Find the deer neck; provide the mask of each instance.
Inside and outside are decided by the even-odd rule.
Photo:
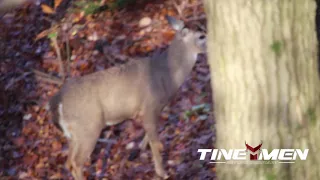
[[[151,68],[149,71],[156,79],[160,79],[165,78],[168,88],[175,91],[177,89],[182,85],[186,78],[190,73],[197,59],[197,52],[191,48],[189,48],[183,44],[173,41],[167,50],[159,54],[152,57],[150,62]]]
[[[181,86],[184,81],[185,81],[186,77],[190,74],[197,59],[197,55],[198,53],[191,48],[183,47],[182,45],[178,46],[174,46],[172,43],[173,47],[172,45],[168,50],[168,62],[172,79],[176,85]]]

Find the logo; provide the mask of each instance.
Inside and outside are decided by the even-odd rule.
[[[250,151],[251,152],[250,155],[250,160],[257,160],[258,158],[258,153],[260,153],[260,149],[262,145],[263,142],[261,140],[261,142],[258,146],[254,147],[254,148],[249,145],[245,142],[246,150],[246,152]]]
[[[198,153],[200,153],[200,160],[203,161],[210,158],[210,163],[217,163],[240,164],[264,164],[287,163],[295,163],[296,160],[300,160],[305,161],[308,155],[309,149],[273,149],[268,151],[267,149],[262,149],[263,142],[255,146],[249,145],[245,140],[245,149],[198,149]]]

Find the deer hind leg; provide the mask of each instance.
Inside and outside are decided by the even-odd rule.
[[[162,157],[160,151],[164,150],[163,149],[163,146],[158,136],[157,129],[157,115],[156,117],[155,113],[150,113],[150,111],[144,116],[143,120],[144,128],[146,132],[146,134],[143,141],[142,144],[144,143],[146,146],[149,142],[149,144],[151,148],[153,159],[155,166],[155,170],[158,176],[162,177],[162,178],[166,179],[169,177],[167,173],[165,171],[163,167],[163,162]]]
[[[71,173],[73,176],[75,180],[84,180],[83,169],[85,163],[90,157],[91,154],[94,149],[95,145],[100,134],[99,130],[94,131],[87,130],[79,131],[79,134],[77,134],[76,139],[71,140],[71,142],[69,152],[69,156],[66,165],[73,168],[69,168],[71,169]]]
[[[79,142],[73,139],[69,140],[69,149],[68,158],[66,162],[66,168],[70,171],[72,175],[75,179],[76,180],[82,180],[83,178],[82,170],[83,166],[84,163],[80,163],[77,157],[80,152],[79,152],[81,149]]]
[[[69,139],[68,142],[69,146],[68,155],[67,161],[66,161],[65,166],[71,173],[72,169],[72,165],[73,167],[72,162],[76,161],[75,160],[75,156],[76,152],[74,152],[78,149],[76,143],[76,142],[71,139]]]

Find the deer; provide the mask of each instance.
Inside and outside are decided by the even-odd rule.
[[[76,180],[80,180],[84,179],[83,170],[84,165],[93,151],[96,143],[103,128],[121,123],[127,119],[133,119],[138,116],[142,118],[142,123],[145,133],[140,145],[140,149],[145,149],[148,144],[152,153],[152,157],[155,169],[156,175],[164,179],[170,178],[164,168],[161,153],[163,150],[163,145],[160,140],[157,130],[157,119],[165,105],[168,104],[192,70],[197,60],[197,55],[206,52],[206,34],[200,31],[197,31],[186,28],[184,22],[166,14],[166,19],[171,27],[175,32],[173,39],[166,50],[151,57],[139,59],[120,65],[79,77],[70,78],[63,84],[61,88],[51,99],[48,104],[52,115],[52,121],[63,133],[67,139],[69,147],[68,156],[66,163],[66,167],[71,173]]]

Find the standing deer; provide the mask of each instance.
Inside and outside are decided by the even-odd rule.
[[[162,159],[160,152],[163,147],[159,139],[157,131],[157,119],[163,108],[169,101],[182,84],[192,69],[197,59],[197,54],[205,52],[206,46],[206,37],[203,33],[185,28],[183,22],[167,15],[166,17],[169,23],[176,33],[174,38],[167,50],[150,58],[141,59],[122,65],[81,77],[69,80],[64,84],[59,92],[50,100],[49,105],[52,112],[53,121],[64,133],[68,140],[69,146],[69,152],[66,167],[69,169],[76,180],[81,180],[84,178],[82,170],[85,162],[90,156],[102,130],[106,125],[110,126],[120,123],[126,119],[135,118],[138,114],[142,119],[144,128],[146,133],[142,142],[142,150],[148,144],[150,145],[157,175],[165,179],[169,177],[164,169]]]

